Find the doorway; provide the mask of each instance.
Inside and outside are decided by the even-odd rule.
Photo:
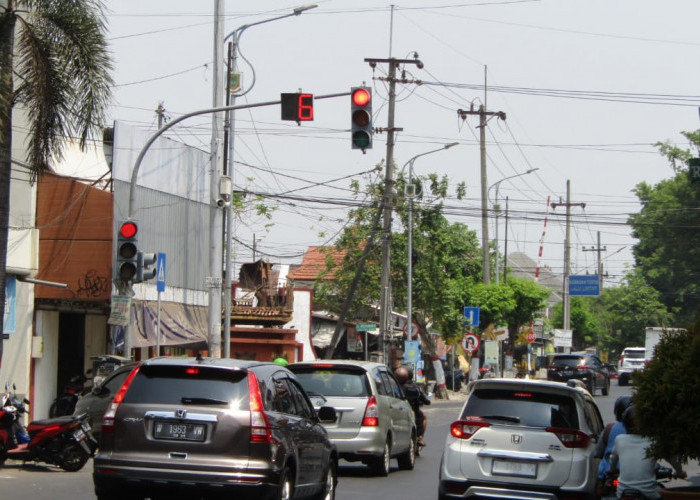
[[[63,394],[64,389],[72,377],[76,375],[84,375],[85,365],[85,314],[65,313],[59,313],[58,338],[58,354],[56,384],[57,382],[56,393],[59,397]]]

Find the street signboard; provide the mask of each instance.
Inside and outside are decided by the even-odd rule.
[[[479,349],[480,341],[479,337],[473,334],[465,334],[462,340],[462,346],[463,350],[472,353],[476,353]]]
[[[371,331],[376,329],[377,325],[373,323],[359,323],[355,325],[355,330],[358,332]]]
[[[554,335],[553,344],[554,347],[569,347],[569,348],[573,346],[572,341],[572,330],[554,329],[553,332]]]
[[[690,178],[691,182],[695,183],[700,181],[700,158],[690,158],[688,161],[688,171]]]
[[[595,275],[573,275],[569,276],[569,296],[600,296],[600,282],[599,275]]]
[[[159,252],[157,255],[157,270],[156,274],[157,284],[157,292],[164,292],[166,283],[166,254]]]
[[[111,309],[110,316],[107,324],[123,326],[128,326],[130,323],[130,314],[131,298],[130,296],[112,295],[111,302]]]
[[[534,342],[536,338],[535,333],[533,330],[529,330],[526,336],[527,341],[530,343]]]
[[[479,326],[480,314],[480,307],[464,307],[464,317],[468,319],[471,326]]]

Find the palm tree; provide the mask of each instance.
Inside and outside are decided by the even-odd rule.
[[[44,171],[48,170],[50,158],[60,158],[66,138],[79,138],[81,147],[85,147],[87,141],[102,125],[106,108],[111,96],[111,60],[104,35],[105,27],[102,6],[98,0],[0,0],[0,333],[3,327],[7,252],[9,227],[12,132],[12,110],[17,104],[25,109],[29,117],[28,160],[32,181]],[[0,365],[2,361],[2,344],[0,340]]]

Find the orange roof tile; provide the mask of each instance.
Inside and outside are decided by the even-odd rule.
[[[332,247],[327,247],[313,246],[309,247],[300,265],[296,268],[289,272],[288,277],[295,280],[315,280],[320,274],[326,270],[326,261],[329,255],[333,257],[338,266],[346,254],[346,250],[337,250]],[[334,278],[334,274],[332,271],[323,278],[330,279]]]

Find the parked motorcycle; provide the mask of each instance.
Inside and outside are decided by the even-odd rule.
[[[74,375],[65,386],[63,393],[56,398],[50,407],[49,412],[49,418],[57,417],[67,415],[72,415],[75,409],[76,403],[80,395],[90,391],[91,387],[86,387],[86,383],[88,379],[86,375]]]
[[[14,385],[12,393],[6,384],[6,389],[0,400],[3,404],[0,408],[0,467],[8,459],[23,461],[43,462],[56,465],[68,472],[74,472],[80,470],[97,449],[98,443],[92,435],[90,426],[87,420],[87,414],[76,416],[65,416],[34,421],[29,424],[25,431],[21,422],[22,415],[27,412],[25,404],[29,404],[29,399],[20,400],[16,395]],[[29,439],[20,439],[26,434]]]

